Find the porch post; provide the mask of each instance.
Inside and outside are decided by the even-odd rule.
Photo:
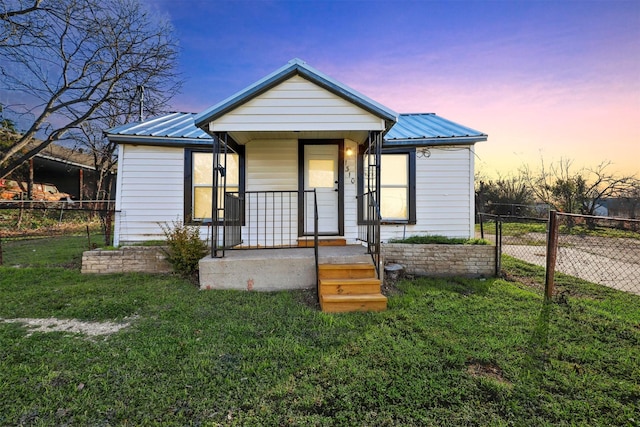
[[[220,143],[218,135],[214,135],[212,145],[212,190],[211,227],[211,257],[218,257],[218,223],[217,218],[218,196],[218,169],[219,159]]]

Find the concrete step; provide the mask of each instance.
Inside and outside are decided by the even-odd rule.
[[[378,292],[377,294],[353,295],[323,295],[321,298],[321,306],[323,312],[337,313],[342,312],[369,311],[382,311],[386,310],[387,304],[387,298]]]
[[[343,279],[320,279],[320,291],[321,295],[351,295],[374,294],[379,293],[381,284],[379,279],[373,278]]]
[[[366,263],[358,263],[354,264],[323,264],[319,265],[319,279],[348,279],[371,278],[376,278],[375,268],[372,264]]]

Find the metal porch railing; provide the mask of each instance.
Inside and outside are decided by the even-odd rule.
[[[381,219],[380,210],[375,196],[375,192],[368,192],[356,197],[359,199],[358,205],[363,207],[362,219],[358,226],[358,240],[366,243],[367,251],[371,256],[379,278],[380,276],[381,246],[380,227]]]
[[[224,196],[224,203],[222,219],[217,225],[212,225],[212,256],[217,257],[224,256],[224,250],[243,249],[249,249],[298,248],[298,239],[300,235],[314,236],[318,233],[316,221],[317,202],[314,190],[298,191],[247,191],[243,193],[233,192],[226,192]],[[299,211],[299,197],[308,211],[302,215]],[[300,232],[302,226],[305,232]]]
[[[313,245],[306,245],[302,247],[314,250],[316,281],[316,289],[319,285],[318,278],[319,261],[318,246],[318,215],[317,198],[315,190],[300,191],[249,191],[242,194],[235,192],[228,192],[224,193],[223,217],[221,222],[211,226],[212,257],[224,257],[226,250],[243,249],[266,249],[301,248],[298,244],[298,237],[303,234],[313,236]],[[307,211],[300,215],[299,208],[300,196]],[[303,227],[302,234],[299,227]]]

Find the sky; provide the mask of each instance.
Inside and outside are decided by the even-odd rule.
[[[304,1],[144,0],[152,11],[171,20],[181,49],[179,69],[185,82],[181,93],[174,98],[172,108],[177,111],[200,112],[244,88],[296,58],[399,113],[432,113],[488,134],[488,141],[476,144],[476,170],[489,177],[507,176],[526,164],[532,166],[571,158],[574,168],[595,167],[605,160],[612,163],[607,170],[613,173],[640,176],[640,1]]]

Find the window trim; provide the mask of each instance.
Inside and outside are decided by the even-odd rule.
[[[193,167],[192,160],[193,158],[192,153],[203,153],[212,154],[211,146],[207,148],[199,147],[186,147],[184,150],[184,200],[183,213],[184,223],[188,225],[202,225],[204,220],[196,220],[192,218],[193,187]],[[238,191],[242,196],[245,192],[245,153],[244,146],[239,145],[235,150],[238,155],[239,173]],[[222,220],[212,221],[218,225],[222,225]]]
[[[416,147],[410,147],[406,148],[382,148],[381,155],[390,154],[408,154],[408,219],[405,220],[381,218],[381,224],[416,224],[416,157]],[[357,168],[358,172],[357,179],[357,191],[359,195],[364,194],[364,146],[360,146],[357,161]],[[365,225],[363,208],[362,204],[363,200],[360,196],[357,201],[358,219],[358,225]]]

